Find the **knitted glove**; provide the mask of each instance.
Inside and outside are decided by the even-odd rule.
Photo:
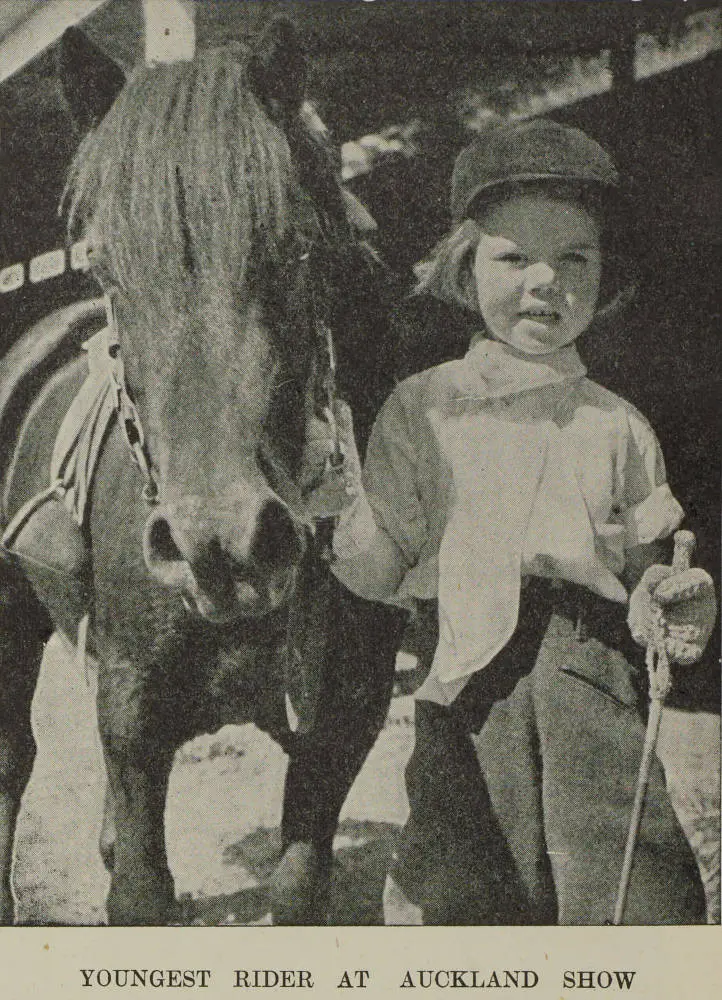
[[[630,598],[628,623],[633,639],[639,644],[646,647],[663,641],[669,661],[690,666],[700,659],[710,638],[716,619],[716,602],[714,585],[710,575],[698,567],[679,572],[670,566],[654,565],[646,570]]]

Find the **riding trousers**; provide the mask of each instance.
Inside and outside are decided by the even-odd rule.
[[[518,627],[509,644],[488,666],[476,674],[450,707],[419,700],[416,705],[416,741],[406,774],[410,814],[399,843],[391,876],[409,900],[422,908],[424,924],[605,924],[613,915],[642,752],[647,698],[643,653],[630,640],[623,607],[573,585],[532,578],[524,585]],[[635,854],[624,919],[627,924],[685,924],[705,921],[704,893],[696,862],[668,799],[662,767],[654,760]],[[435,643],[435,605],[431,601],[421,617],[427,621],[427,655],[430,663]]]

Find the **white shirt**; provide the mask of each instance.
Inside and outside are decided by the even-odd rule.
[[[375,525],[362,527],[352,517],[342,520],[336,536],[337,574],[356,593],[408,605],[414,598],[439,600],[440,641],[429,678],[417,696],[447,703],[506,644],[516,628],[522,574],[571,580],[613,601],[626,602],[627,594],[619,579],[628,548],[668,536],[682,520],[682,510],[668,488],[660,446],[651,427],[632,405],[588,379],[573,345],[541,358],[525,356],[503,343],[478,338],[464,358],[429,369],[400,383],[381,410],[370,438],[363,478]]]

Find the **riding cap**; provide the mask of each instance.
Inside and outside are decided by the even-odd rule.
[[[454,225],[473,214],[473,207],[479,196],[496,187],[507,184],[549,180],[575,183],[616,191],[620,185],[620,177],[612,160],[600,145],[580,130],[545,119],[534,119],[524,122],[494,126],[477,137],[458,156],[453,171],[451,189],[451,212]]]

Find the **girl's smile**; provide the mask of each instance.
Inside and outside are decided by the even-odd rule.
[[[570,343],[587,328],[593,318],[598,298],[601,264],[599,225],[583,206],[571,199],[535,193],[523,193],[491,206],[480,220],[482,232],[475,258],[474,269],[480,310],[489,335],[527,354],[546,354]]]

